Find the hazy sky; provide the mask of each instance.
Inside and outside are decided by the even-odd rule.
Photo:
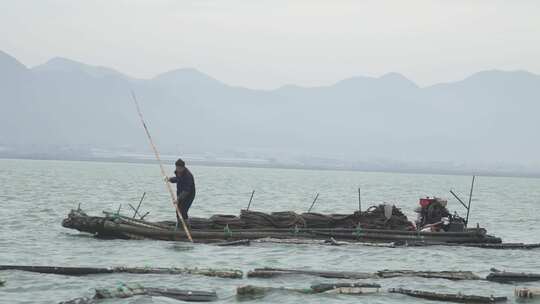
[[[36,0],[0,0],[0,49],[9,53],[28,66],[40,64],[55,56],[65,57],[91,64],[112,67],[131,76],[147,78],[175,68],[193,67],[229,84],[258,88],[274,88],[284,84],[315,85],[328,84],[356,75],[379,76],[388,72],[399,72],[422,85],[461,79],[475,72],[488,69],[523,70],[540,73],[540,1],[477,1],[473,0],[393,1],[328,1],[308,0],[304,1],[258,0],[235,1],[123,0],[74,1]]]

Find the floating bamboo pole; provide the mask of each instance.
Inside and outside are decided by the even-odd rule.
[[[362,272],[336,271],[323,271],[301,270],[294,269],[272,268],[257,268],[253,270],[248,272],[247,275],[248,278],[268,278],[285,275],[306,275],[317,276],[327,278],[352,279],[368,279],[377,278],[374,274]]]
[[[287,269],[281,268],[267,268],[257,268],[248,272],[247,276],[249,277],[268,278],[285,275],[309,275],[327,278],[354,279],[381,279],[399,277],[415,277],[432,278],[452,280],[480,280],[480,277],[469,271],[423,271],[401,270],[383,270],[372,273],[359,272],[341,271],[330,271],[308,270]]]
[[[59,304],[89,304],[98,303],[98,301],[103,299],[126,298],[142,295],[165,297],[177,300],[191,302],[208,302],[217,300],[217,294],[213,292],[162,288],[144,287],[138,284],[123,284],[116,287],[110,288],[96,289],[94,297],[84,297],[62,302]]]
[[[343,283],[329,283],[312,285],[310,288],[299,289],[280,287],[262,287],[250,285],[241,286],[237,288],[237,296],[244,297],[264,297],[268,292],[275,291],[282,291],[306,294],[334,293],[355,295],[359,295],[378,292],[381,286],[379,284],[363,283]]]
[[[540,274],[532,273],[505,272],[497,271],[493,268],[491,273],[486,277],[487,280],[501,283],[520,282],[525,282],[540,281]]]
[[[179,268],[173,267],[169,268],[149,267],[113,267],[105,268],[83,267],[69,267],[47,266],[33,266],[11,265],[0,265],[0,270],[15,270],[42,273],[78,276],[93,274],[124,273],[141,274],[160,274],[183,275],[187,274],[194,275],[199,275],[213,277],[237,279],[243,277],[243,273],[241,270],[229,269],[194,268]]]
[[[390,289],[389,292],[403,294],[414,297],[432,300],[453,302],[462,303],[494,303],[507,301],[507,297],[481,296],[472,295],[456,294],[440,293],[430,292],[417,290],[413,290],[398,288],[396,289]]]

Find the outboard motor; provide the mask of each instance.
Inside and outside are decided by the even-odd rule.
[[[447,201],[440,198],[434,197],[426,197],[419,200],[420,207],[415,210],[419,214],[417,222],[417,226],[421,229],[426,226],[431,227],[436,230],[441,228],[446,229],[444,227],[449,225],[451,222],[451,215],[446,208]],[[446,217],[448,225],[446,225],[443,221]]]

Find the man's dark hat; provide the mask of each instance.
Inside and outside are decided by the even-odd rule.
[[[181,159],[179,158],[175,163],[176,166],[185,167],[185,162]]]

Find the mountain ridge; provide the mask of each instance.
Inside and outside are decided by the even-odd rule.
[[[479,71],[459,80],[442,82],[424,86],[420,86],[414,81],[398,72],[388,72],[376,77],[357,75],[351,76],[334,82],[327,85],[322,85],[308,86],[293,84],[287,84],[271,89],[256,89],[243,86],[239,86],[231,85],[225,82],[215,78],[204,72],[192,67],[186,67],[176,68],[160,73],[148,78],[139,78],[131,76],[111,68],[99,65],[88,64],[83,62],[63,57],[54,57],[41,64],[29,68],[14,57],[4,51],[0,50],[0,65],[7,59],[14,62],[19,66],[27,70],[38,70],[47,69],[51,66],[56,66],[60,63],[70,63],[82,70],[90,68],[106,71],[110,74],[121,75],[128,79],[135,81],[139,80],[146,81],[154,80],[179,73],[196,75],[202,79],[211,80],[230,87],[241,88],[260,91],[275,91],[288,87],[305,89],[330,87],[345,81],[362,79],[369,80],[390,80],[407,82],[411,85],[421,89],[448,84],[453,84],[471,80],[481,75],[490,74],[504,74],[523,75],[540,78],[540,75],[529,71],[520,69],[516,70],[512,70],[492,69]]]
[[[86,151],[93,149],[144,151],[148,149],[130,99],[130,89],[136,93],[153,134],[163,150],[173,153],[255,153],[257,157],[305,159],[317,155],[335,155],[336,159],[351,162],[382,158],[403,161],[482,161],[528,163],[538,163],[540,144],[533,140],[540,125],[534,114],[540,112],[540,76],[524,71],[483,71],[456,82],[420,87],[400,73],[388,73],[378,77],[351,77],[327,86],[305,87],[290,85],[271,90],[261,90],[231,86],[193,68],[174,69],[149,79],[135,79],[114,70],[59,58],[50,61],[48,66],[29,69],[4,52],[0,54],[0,104],[4,110],[0,115],[0,145],[8,149],[53,151],[70,147],[82,147]],[[24,76],[13,77],[17,72]]]

